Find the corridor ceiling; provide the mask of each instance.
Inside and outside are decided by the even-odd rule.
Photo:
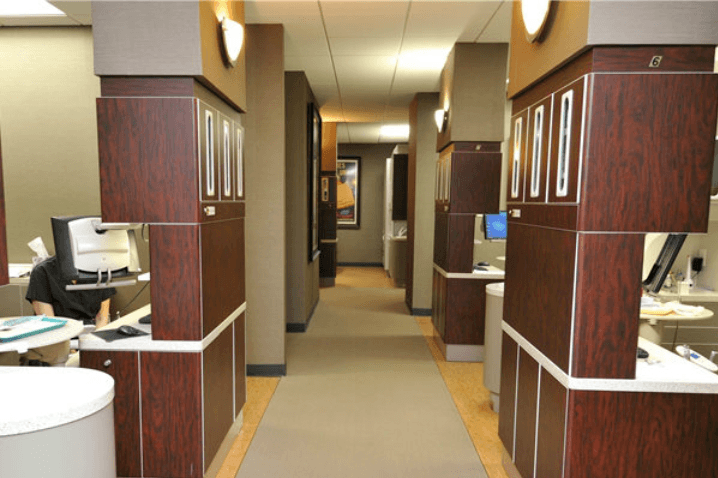
[[[284,24],[285,71],[304,71],[320,106],[320,112],[324,121],[340,123],[337,131],[339,143],[393,143],[405,141],[405,137],[381,136],[380,127],[384,125],[408,124],[409,105],[416,92],[438,92],[439,76],[447,55],[455,42],[505,43],[509,42],[512,1],[466,0],[354,0],[245,0],[245,23]],[[0,17],[0,26],[91,25],[90,1],[50,0],[52,4],[66,13],[67,17]]]

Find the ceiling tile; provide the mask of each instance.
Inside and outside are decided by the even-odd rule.
[[[512,5],[513,1],[507,0],[503,2],[494,1],[482,2],[482,9],[467,23],[466,27],[457,40],[460,42],[476,42],[478,38],[487,27],[491,19],[504,4]]]
[[[512,10],[512,2],[506,1],[501,6],[484,30],[481,33],[477,41],[487,43],[509,43],[510,41]]]
[[[425,2],[416,2],[412,3],[409,17],[406,28],[406,37],[432,37],[449,36],[458,37],[467,27],[470,23],[485,15],[485,11],[495,12],[500,2],[480,1],[450,1],[446,2],[429,1]]]
[[[0,22],[3,26],[10,27],[35,26],[77,26],[81,23],[67,16],[57,16],[51,16],[43,17],[45,16],[22,17],[0,17]]]
[[[320,4],[327,33],[330,38],[339,37],[348,37],[352,38],[365,37],[400,38],[403,32],[405,20],[409,3],[405,1],[379,2],[369,1],[330,1],[322,0]]]
[[[319,6],[316,1],[289,1],[245,0],[245,22],[249,24],[254,23],[284,23],[304,20],[313,22],[315,18],[320,20]]]
[[[397,56],[401,42],[401,38],[373,38],[361,37],[357,38],[343,37],[334,37],[330,39],[331,51],[333,55],[342,56]]]

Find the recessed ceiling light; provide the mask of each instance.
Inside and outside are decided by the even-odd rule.
[[[381,126],[380,131],[380,135],[385,138],[407,139],[409,135],[410,128],[408,124],[396,124],[392,125],[385,125]]]
[[[414,70],[441,70],[445,63],[450,50],[447,49],[432,49],[428,50],[416,50],[403,52],[398,56],[399,68],[402,68]]]
[[[66,16],[66,14],[54,6],[50,4],[45,0],[0,0],[0,16],[5,17],[41,16]]]

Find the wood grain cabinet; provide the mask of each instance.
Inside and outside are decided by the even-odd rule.
[[[702,233],[707,230],[710,184],[718,103],[718,75],[713,74],[714,47],[710,46],[592,47],[512,98],[511,138],[507,195],[508,229],[504,312],[499,435],[510,458],[510,475],[528,478],[718,476],[716,393],[705,393],[704,384],[681,387],[683,378],[654,387],[636,364],[644,234],[650,232]],[[693,406],[702,416],[693,418]]]
[[[485,293],[483,288],[488,283],[502,280],[483,281],[472,276],[473,265],[475,224],[477,214],[498,212],[500,195],[501,161],[500,144],[495,142],[456,142],[448,145],[439,155],[435,188],[434,273],[432,296],[432,316],[437,335],[437,342],[448,361],[483,361]]]

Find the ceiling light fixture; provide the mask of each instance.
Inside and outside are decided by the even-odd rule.
[[[21,1],[13,0],[0,0],[0,16],[5,17],[45,16],[66,16],[66,14],[54,6],[50,4],[45,0],[25,0]]]
[[[228,61],[233,68],[235,66],[243,44],[244,29],[241,24],[226,17],[221,20],[222,34],[224,49]]]
[[[385,125],[381,126],[380,131],[380,135],[385,138],[408,139],[410,128],[408,124],[396,124],[394,125]]]
[[[416,50],[401,53],[398,58],[398,67],[411,70],[441,70],[444,66],[450,50],[444,49],[433,49],[431,50]]]
[[[444,132],[445,129],[448,122],[448,111],[441,109],[437,109],[434,114],[434,118],[437,126],[437,128],[440,133]]]
[[[521,12],[527,38],[528,42],[533,42],[539,40],[547,21],[551,6],[551,0],[521,0]]]

